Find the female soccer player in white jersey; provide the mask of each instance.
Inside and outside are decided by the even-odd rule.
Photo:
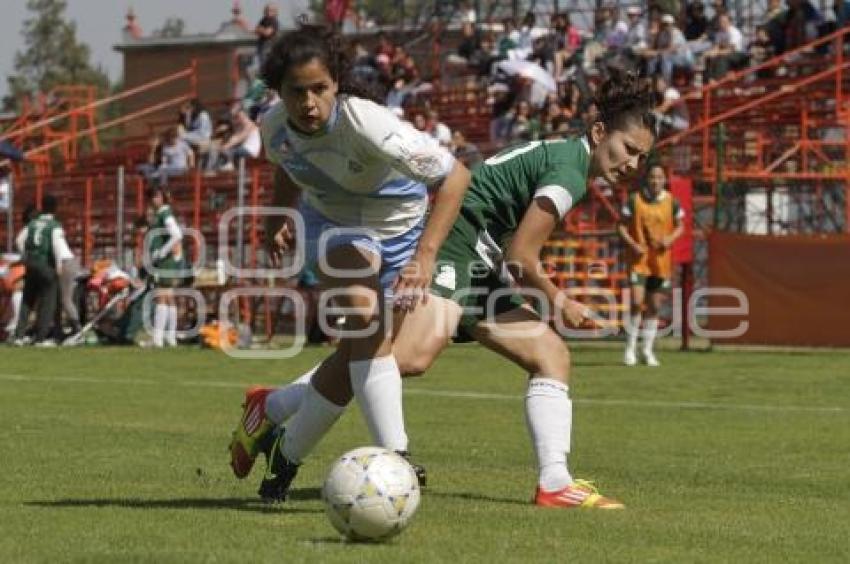
[[[613,184],[635,173],[654,142],[654,123],[650,110],[649,88],[630,75],[612,79],[602,86],[596,100],[600,113],[585,137],[547,142],[535,142],[513,147],[492,158],[475,171],[459,217],[441,249],[431,289],[436,296],[406,317],[392,347],[402,371],[409,374],[424,372],[448,342],[446,328],[460,326],[483,345],[518,364],[530,376],[525,408],[529,430],[540,468],[534,501],[539,506],[614,508],[624,507],[618,502],[602,496],[588,482],[573,479],[567,465],[572,423],[572,405],[568,395],[570,356],[564,341],[518,294],[510,292],[501,267],[506,266],[518,287],[536,290],[553,313],[575,326],[590,314],[586,307],[569,299],[544,273],[539,256],[543,246],[569,209],[585,195],[587,179],[600,177]],[[308,375],[270,394],[252,416],[266,416],[279,425],[294,413],[299,414]]]
[[[270,468],[259,494],[269,500],[281,499],[303,457],[340,415],[353,391],[376,444],[392,450],[406,452],[408,444],[403,422],[400,372],[391,350],[391,339],[384,324],[385,292],[393,292],[401,311],[414,309],[420,299],[425,301],[436,255],[456,217],[469,181],[469,172],[432,139],[396,117],[391,111],[363,97],[364,91],[349,77],[346,57],[338,38],[316,27],[305,26],[280,38],[271,50],[263,67],[264,83],[280,92],[281,102],[263,117],[261,128],[267,158],[276,165],[274,206],[298,209],[304,221],[305,233],[296,233],[294,223],[288,219],[270,229],[279,248],[290,247],[294,236],[304,239],[307,265],[316,265],[324,289],[333,292],[337,307],[348,309],[346,331],[336,351],[315,369],[302,401],[303,406],[273,447],[280,463]],[[232,464],[237,477],[246,475],[258,448],[236,435],[231,446]],[[426,220],[428,186],[436,188],[434,204]],[[241,430],[251,435],[258,430],[240,425]],[[261,398],[250,396],[248,409]]]

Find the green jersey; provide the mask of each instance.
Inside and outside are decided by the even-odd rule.
[[[167,230],[167,220],[174,215],[169,205],[162,205],[156,212],[152,228],[155,232],[151,239],[150,250],[151,256],[165,246],[169,239],[169,234]]]
[[[552,200],[561,217],[585,195],[589,165],[589,147],[585,138],[570,138],[561,140],[543,141],[534,141],[509,148],[488,159],[473,171],[472,180],[462,206],[461,215],[478,233],[467,233],[477,240],[484,230],[491,241],[501,247],[516,230],[522,218],[535,197],[544,196]]]
[[[53,214],[41,214],[27,225],[27,234],[24,251],[26,259],[35,260],[51,265],[55,266],[56,262],[53,247],[53,237],[55,230],[61,229],[60,223],[54,219]]]

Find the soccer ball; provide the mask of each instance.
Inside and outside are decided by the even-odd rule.
[[[363,447],[348,452],[340,457],[331,468],[322,490],[322,497],[325,502],[327,514],[333,526],[342,534],[351,540],[372,541],[384,540],[397,534],[404,529],[416,511],[420,500],[420,490],[414,469],[406,460],[394,452],[379,447]]]

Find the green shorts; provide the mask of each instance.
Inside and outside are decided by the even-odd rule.
[[[629,281],[632,286],[643,286],[649,292],[654,292],[660,290],[667,290],[671,288],[671,283],[670,279],[650,275],[648,276],[633,272],[629,275]]]
[[[185,258],[175,259],[171,254],[155,263],[155,270],[152,276],[153,280],[154,286],[160,288],[175,288],[183,286],[191,276],[191,272]]]
[[[517,308],[526,303],[524,298],[511,288],[510,284],[500,275],[492,261],[487,259],[477,248],[481,249],[481,238],[474,240],[475,228],[462,218],[458,218],[439,252],[431,287],[431,293],[453,301],[459,304],[463,310],[459,325],[460,333],[471,334],[471,330],[481,321]]]

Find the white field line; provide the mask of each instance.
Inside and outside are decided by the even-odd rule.
[[[809,406],[787,405],[719,403],[701,402],[616,399],[573,399],[574,403],[581,405],[616,406],[629,407],[677,409],[724,410],[752,412],[793,412],[816,413],[847,413],[850,408],[834,406]],[[104,379],[80,377],[38,377],[10,374],[0,374],[0,381],[15,382],[34,382],[106,385],[107,384],[223,388],[243,389],[247,387],[244,383],[208,380],[175,380],[167,381],[140,379]],[[404,395],[437,397],[453,399],[489,400],[502,401],[518,401],[524,398],[519,395],[475,392],[471,391],[440,390],[407,388]]]

